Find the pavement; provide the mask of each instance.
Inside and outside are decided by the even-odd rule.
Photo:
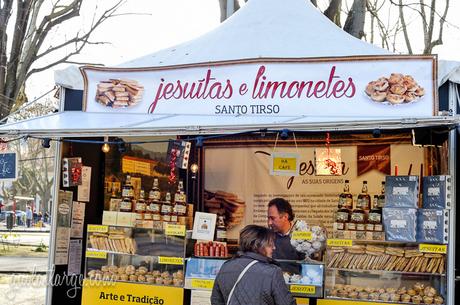
[[[30,275],[7,274],[9,275],[0,274],[0,303],[3,305],[44,305],[46,297],[46,287],[47,282],[46,275]]]
[[[0,256],[0,273],[12,273],[17,272],[23,273],[27,272],[34,273],[43,273],[47,271],[48,267],[48,257],[35,257],[13,256]]]

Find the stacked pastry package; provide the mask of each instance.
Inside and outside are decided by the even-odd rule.
[[[383,220],[386,236],[386,240],[390,241],[409,242],[416,242],[416,229],[419,187],[419,176],[387,176],[385,186],[385,206],[383,209]]]
[[[450,176],[428,176],[423,178],[423,200],[422,209],[419,209],[417,219],[417,241],[421,242],[446,244],[448,240],[449,214],[449,210],[451,206],[451,180]]]

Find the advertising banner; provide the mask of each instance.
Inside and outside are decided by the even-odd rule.
[[[270,153],[273,147],[261,147],[206,148],[204,157],[205,189],[205,197],[204,204],[206,212],[221,214],[225,214],[228,231],[228,238],[234,239],[238,238],[238,232],[247,224],[267,225],[267,205],[270,200],[276,197],[286,198],[291,204],[297,219],[302,219],[315,224],[323,224],[328,231],[332,231],[333,215],[337,208],[339,194],[343,191],[344,180],[350,180],[350,188],[354,201],[361,191],[363,180],[367,181],[370,196],[381,193],[381,182],[385,180],[385,173],[379,168],[370,169],[364,173],[359,174],[358,157],[359,146],[333,146],[341,151],[341,175],[324,176],[316,174],[315,163],[315,147],[282,148],[285,152],[300,153],[298,176],[273,176],[269,174],[270,162]],[[423,148],[417,147],[407,144],[394,144],[388,149],[390,169],[398,165],[400,175],[406,175],[411,168],[413,175],[419,175],[418,169],[423,161]]]
[[[84,103],[84,110],[88,112],[174,114],[217,115],[291,115],[295,116],[304,115],[329,117],[332,121],[334,116],[401,117],[429,117],[437,114],[436,77],[436,56],[363,56],[363,57],[299,59],[257,59],[163,67],[141,68],[117,68],[83,67],[82,71],[85,82]]]

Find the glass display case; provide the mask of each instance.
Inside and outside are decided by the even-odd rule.
[[[180,225],[166,225],[164,229],[152,229],[97,225],[88,225],[88,232],[85,269],[85,275],[87,279],[109,281],[115,281],[168,286],[183,287],[184,281],[185,227]]]
[[[327,250],[326,275],[326,299],[354,300],[380,302],[388,302],[400,304],[445,304],[447,281],[445,272],[447,245],[387,242],[351,241],[347,243],[343,240],[330,240],[328,244],[332,245],[336,242],[336,246],[328,246]]]
[[[283,272],[284,279],[289,289],[294,296],[299,297],[322,298],[324,294],[324,265],[321,263],[301,261],[279,260],[280,264],[288,264],[295,265],[299,271],[298,273],[291,273]],[[185,284],[185,288],[190,289],[211,290],[213,286],[216,276],[222,265],[226,260],[217,258],[188,258],[186,262]]]

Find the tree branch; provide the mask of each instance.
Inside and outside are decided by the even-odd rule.
[[[404,16],[403,9],[402,0],[399,0],[399,19],[400,19],[403,32],[406,45],[407,49],[409,54],[413,54],[413,53],[407,29],[407,27]]]

